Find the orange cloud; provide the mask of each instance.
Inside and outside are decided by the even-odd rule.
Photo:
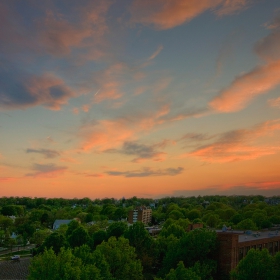
[[[268,155],[274,154],[280,151],[280,147],[277,145],[262,145],[256,142],[263,136],[268,136],[273,132],[280,129],[280,119],[277,120],[269,121],[257,126],[252,129],[246,130],[237,130],[228,132],[220,135],[219,139],[211,144],[202,146],[190,153],[183,155],[183,157],[189,156],[198,158],[203,161],[214,163],[221,163],[234,161],[247,160],[255,159],[263,156]]]
[[[240,110],[244,108],[253,98],[270,90],[276,87],[280,82],[280,60],[273,62],[266,65],[257,67],[251,71],[236,78],[229,87],[221,91],[219,95],[212,100],[209,104],[212,108],[218,111],[223,112],[231,112]]]
[[[117,63],[104,70],[94,73],[94,77],[93,78],[95,83],[99,89],[95,94],[94,97],[94,103],[98,103],[106,99],[116,99],[120,98],[123,94],[121,90],[122,81],[124,75],[127,70],[127,66],[123,63]]]
[[[275,18],[272,33],[265,37],[257,43],[254,49],[259,56],[267,61],[265,65],[256,67],[251,71],[241,75],[234,80],[228,87],[220,92],[218,96],[213,99],[209,104],[213,109],[222,112],[231,112],[243,109],[252,99],[261,94],[263,94],[273,89],[280,84],[280,31],[279,18]]]
[[[82,128],[82,136],[87,139],[83,144],[82,149],[86,151],[96,147],[99,150],[104,150],[112,148],[121,145],[125,141],[134,137],[133,129],[129,127],[126,121],[122,120],[114,121],[106,120],[102,120],[96,124],[92,127],[87,126]]]
[[[167,1],[163,0],[136,0],[132,5],[130,10],[132,15],[132,21],[136,23],[141,23],[147,25],[152,25],[158,29],[168,29],[182,24],[193,19],[195,17],[207,10],[214,10],[215,13],[220,16],[233,13],[241,9],[247,8],[248,1],[244,0],[199,0],[201,1],[191,0],[186,1],[184,0],[171,0]]]
[[[141,116],[134,114],[135,115],[113,120],[101,120],[97,122],[87,124],[81,127],[80,136],[85,139],[82,145],[82,150],[86,151],[95,148],[100,151],[104,151],[110,149],[121,146],[124,142],[128,141],[132,141],[136,139],[138,134],[142,132],[147,131],[151,129],[156,125],[163,123],[164,121],[159,119],[170,111],[168,106],[164,106],[153,114],[149,116]]]

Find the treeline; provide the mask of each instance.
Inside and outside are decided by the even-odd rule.
[[[62,226],[56,231],[47,236],[40,247],[35,250],[35,256],[31,265],[29,279],[114,279],[118,280],[133,279],[211,279],[215,276],[217,264],[214,255],[217,245],[215,232],[207,229],[202,229],[186,232],[188,225],[184,219],[166,223],[157,238],[152,238],[141,222],[136,223],[129,227],[123,222],[116,222],[103,229],[95,231],[89,231],[85,226],[74,220],[67,226]]]

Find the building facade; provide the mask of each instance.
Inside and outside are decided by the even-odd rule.
[[[151,222],[152,218],[152,211],[150,208],[146,207],[142,206],[144,207],[139,207],[129,212],[128,222],[131,224],[136,223],[134,222],[140,221],[144,223],[144,224],[148,224]]]
[[[269,252],[272,255],[276,254],[279,250],[280,234],[279,236],[278,231],[270,232],[258,232],[230,231],[217,231],[217,235],[219,247],[218,254],[218,269],[219,279],[228,279],[229,272],[237,266],[239,261],[244,258],[250,249],[260,249],[266,248]]]

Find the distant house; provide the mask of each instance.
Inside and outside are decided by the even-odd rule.
[[[54,224],[53,225],[53,230],[57,230],[60,226],[66,224],[64,225],[68,225],[72,220],[55,220]]]

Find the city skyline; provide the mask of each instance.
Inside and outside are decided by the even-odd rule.
[[[239,0],[187,1],[182,0],[164,1],[132,0],[60,1],[50,0],[45,2],[4,0],[0,5],[0,196],[65,197],[116,198],[137,196],[155,198],[167,196],[221,195],[280,195],[280,6],[277,0],[264,1]]]

